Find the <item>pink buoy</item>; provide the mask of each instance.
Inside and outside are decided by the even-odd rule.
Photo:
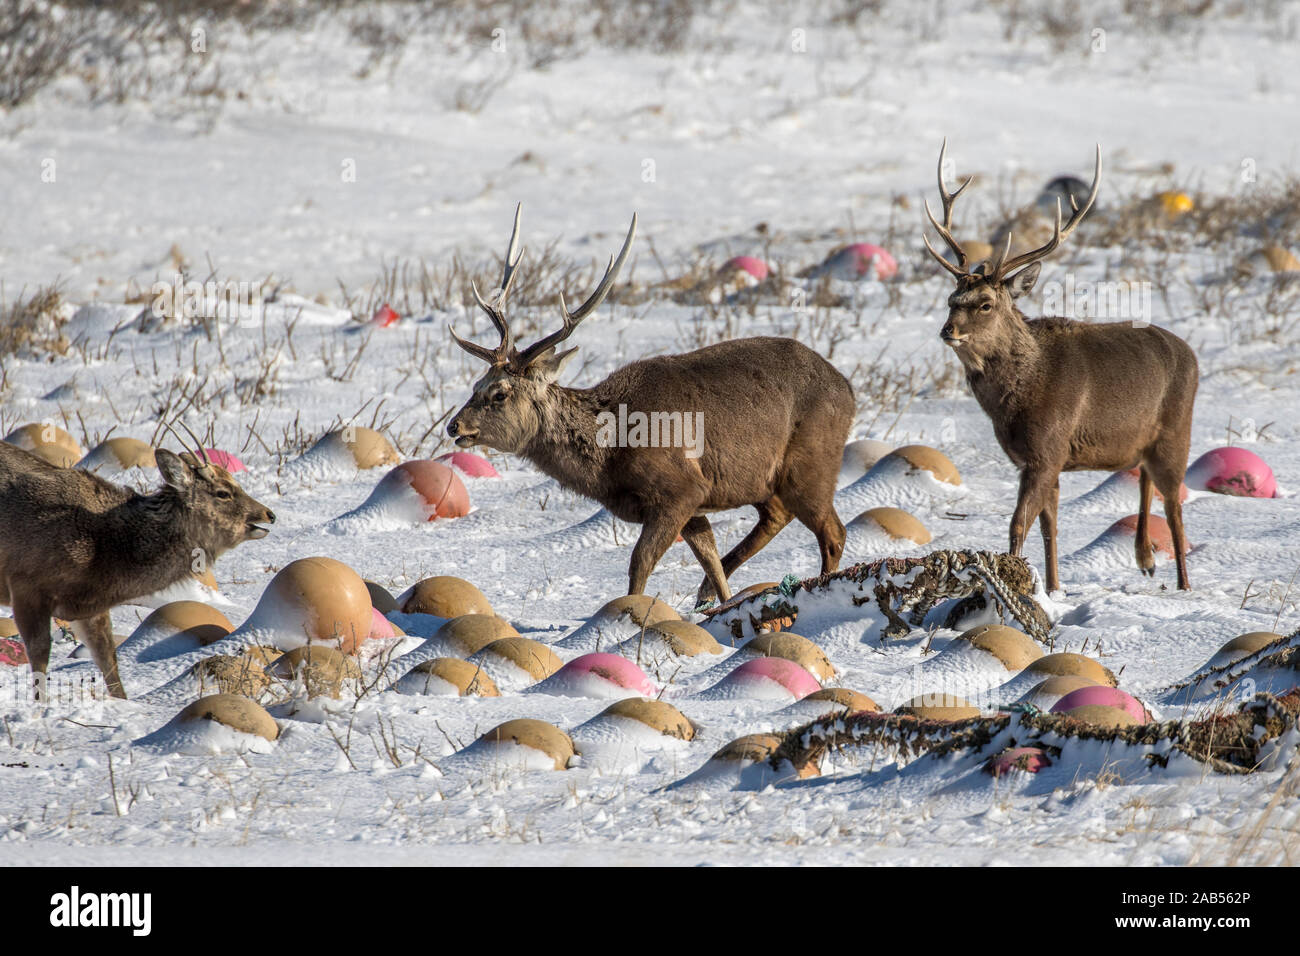
[[[497,478],[499,474],[494,467],[486,458],[470,452],[462,451],[455,451],[436,457],[435,461],[446,463],[469,477],[484,477]]]
[[[385,302],[375,313],[372,318],[372,323],[382,328],[390,327],[400,319],[400,315]]]
[[[777,684],[797,700],[821,689],[821,685],[810,672],[795,662],[775,657],[761,657],[744,662],[728,674],[721,683],[736,686]]]
[[[23,641],[17,638],[0,638],[0,666],[12,666],[19,667],[28,665],[28,659]]]
[[[1150,721],[1150,716],[1141,702],[1127,693],[1117,688],[1099,685],[1079,688],[1063,696],[1049,711],[1053,713],[1065,713],[1077,707],[1093,705],[1114,707],[1127,711],[1140,725]]]
[[[1037,773],[1043,768],[1051,766],[1051,762],[1043,749],[1034,747],[1016,747],[1006,749],[992,758],[985,768],[995,777],[1001,777],[1016,769],[1030,773]]]
[[[729,272],[743,271],[760,283],[768,277],[770,270],[766,263],[760,259],[750,256],[738,256],[730,259],[723,265],[720,271],[724,273]]]
[[[868,243],[855,243],[836,251],[825,262],[823,268],[837,278],[859,279],[870,278],[885,280],[895,277],[898,271],[897,262],[891,254],[881,247]]]
[[[659,690],[644,672],[631,660],[616,654],[601,652],[595,652],[583,655],[565,664],[555,676],[594,677],[626,690],[631,690],[649,698],[657,695]]]
[[[210,462],[223,468],[232,475],[246,470],[244,463],[236,456],[223,450],[212,448],[204,449]]]
[[[381,640],[395,638],[396,634],[390,621],[377,609],[372,606],[372,622],[370,632],[368,636],[368,640]]]
[[[1189,487],[1226,495],[1257,498],[1272,498],[1277,496],[1276,480],[1270,467],[1256,454],[1244,448],[1230,446],[1212,450],[1199,457],[1187,470],[1186,479]]]

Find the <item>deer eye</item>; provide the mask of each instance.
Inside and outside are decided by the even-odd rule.
[[[220,489],[215,493],[215,497],[221,500],[233,500],[233,493],[224,489]]]
[[[502,404],[506,399],[508,393],[504,390],[499,390],[490,396],[490,401],[494,404]]]
[[[980,313],[984,313],[992,311],[992,304],[988,302],[984,302],[979,309]]]

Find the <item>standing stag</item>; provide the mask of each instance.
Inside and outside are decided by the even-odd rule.
[[[246,494],[225,469],[187,451],[180,456],[159,448],[155,460],[165,483],[161,490],[145,496],[80,470],[60,468],[8,443],[0,443],[0,604],[10,605],[32,668],[37,696],[42,698],[51,645],[50,620],[53,615],[69,621],[74,634],[88,647],[113,697],[125,698],[109,616],[110,608],[156,592],[190,575],[197,557],[209,563],[242,542],[265,537],[275,514]]]
[[[517,209],[500,287],[491,305],[474,295],[501,337],[497,347],[488,349],[451,335],[464,350],[487,363],[490,369],[474,384],[471,398],[448,424],[448,433],[461,448],[481,444],[526,458],[565,487],[602,504],[619,519],[643,525],[629,568],[629,594],[643,594],[651,570],[680,533],[706,572],[697,599],[730,598],[727,578],[795,517],[814,533],[820,545],[822,573],[837,569],[846,534],[832,504],[843,447],[856,410],[850,384],[831,364],[797,341],[775,337],[732,340],[684,354],[656,357],[630,363],[589,389],[561,387],[555,381],[578,349],[555,350],[605,298],[628,254],[637,227],[634,215],[625,243],[590,298],[571,313],[561,296],[562,328],[518,352],[504,314],[519,258]],[[753,504],[760,517],[754,529],[720,561],[707,513]],[[650,421],[650,439],[615,440],[610,424]],[[654,422],[661,423],[660,439],[671,425],[671,440],[655,441]]]
[[[945,143],[939,158],[938,181],[943,210],[942,225],[926,203],[927,217],[957,259],[954,266],[925,241],[928,251],[956,278],[957,288],[948,298],[949,315],[940,335],[959,357],[974,395],[992,422],[999,444],[1021,473],[1018,500],[1010,528],[1010,553],[1018,555],[1036,517],[1044,539],[1048,591],[1058,590],[1056,526],[1061,470],[1140,470],[1140,505],[1135,548],[1139,569],[1154,576],[1153,550],[1148,525],[1153,486],[1162,494],[1176,554],[1178,588],[1189,589],[1180,491],[1187,464],[1194,399],[1198,383],[1198,360],[1186,342],[1164,329],[1127,323],[1092,324],[1060,318],[1027,319],[1013,301],[1031,291],[1039,275],[1040,261],[1057,249],[1093,206],[1102,172],[1099,146],[1091,189],[1081,209],[1071,196],[1072,215],[1063,228],[1059,199],[1052,239],[1037,249],[1010,257],[1011,240],[975,271],[967,271],[967,255],[951,235],[953,202],[970,182],[969,178],[949,194],[944,184]]]

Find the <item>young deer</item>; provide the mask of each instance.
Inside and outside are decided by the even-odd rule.
[[[109,612],[112,607],[160,590],[190,574],[200,555],[207,563],[244,541],[263,538],[276,517],[270,510],[247,495],[224,469],[188,452],[180,456],[158,448],[155,460],[166,484],[152,495],[142,495],[82,471],[56,467],[15,446],[0,442],[0,604],[10,604],[33,671],[38,699],[42,697],[51,644],[50,621],[52,615],[70,621],[74,634],[87,645],[113,696],[126,698],[119,671]]]
[[[601,503],[619,519],[643,525],[629,568],[629,594],[643,593],[650,572],[680,532],[705,571],[698,601],[731,596],[726,579],[796,517],[819,541],[822,573],[838,568],[846,532],[832,505],[842,450],[856,410],[850,384],[832,365],[797,341],[777,338],[736,339],[684,354],[635,361],[588,389],[560,387],[555,381],[577,350],[554,351],[605,298],[628,254],[636,229],[635,215],[618,259],[612,260],[595,292],[572,313],[561,296],[562,328],[518,352],[503,312],[519,260],[517,209],[500,287],[491,306],[474,293],[501,337],[491,350],[451,335],[461,347],[490,366],[473,387],[472,397],[448,424],[448,432],[462,448],[481,444],[526,458],[565,487]],[[747,505],[755,506],[760,518],[754,529],[720,561],[707,513]],[[681,424],[702,423],[694,447],[681,442],[618,441],[613,434],[614,420]]]
[[[1186,342],[1164,329],[1127,323],[1092,324],[1060,318],[1026,319],[1013,301],[1031,291],[1039,275],[1039,261],[1056,250],[1092,207],[1097,195],[1101,171],[1100,146],[1090,192],[1081,209],[1071,196],[1072,215],[1063,228],[1058,200],[1053,237],[1043,246],[1010,258],[1010,234],[1004,247],[974,272],[967,272],[968,256],[952,236],[952,204],[969,183],[969,178],[950,195],[943,182],[945,144],[940,153],[938,179],[944,221],[940,225],[926,202],[927,216],[957,260],[956,266],[946,260],[924,239],[929,252],[956,278],[957,288],[948,299],[949,315],[940,335],[959,357],[973,393],[992,422],[1000,446],[1021,472],[1018,500],[1010,528],[1010,553],[1018,555],[1036,517],[1044,540],[1048,591],[1058,589],[1056,530],[1060,471],[1140,469],[1140,503],[1135,549],[1138,567],[1154,576],[1153,550],[1147,524],[1153,486],[1161,492],[1176,552],[1178,588],[1190,588],[1185,559],[1186,543],[1179,496],[1187,464],[1194,399],[1198,383],[1198,360]]]

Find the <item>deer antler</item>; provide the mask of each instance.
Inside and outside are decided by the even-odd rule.
[[[201,459],[203,469],[210,468],[211,464],[202,443],[179,417],[176,422],[182,426],[196,444],[197,453],[187,445],[171,424],[163,421],[162,426],[175,437],[182,450],[188,453],[198,463]]]
[[[1004,249],[996,255],[986,271],[996,282],[1010,273],[1044,258],[1055,250],[1074,229],[1092,207],[1098,194],[1101,169],[1101,150],[1097,144],[1094,175],[1088,198],[1081,209],[1071,193],[1069,198],[1073,213],[1063,228],[1061,221],[1061,205],[1058,197],[1057,203],[1053,237],[1041,247],[1007,259],[1011,246],[1011,237],[1009,231]]]
[[[636,231],[638,217],[634,214],[624,243],[616,258],[611,256],[610,262],[597,288],[581,306],[572,312],[568,310],[563,294],[559,295],[563,318],[562,328],[539,340],[520,353],[514,363],[521,370],[552,348],[569,337],[584,318],[598,307],[608,294],[629,253]]]
[[[471,282],[472,291],[479,307],[488,315],[500,336],[499,344],[493,349],[482,347],[459,337],[449,324],[449,330],[453,338],[462,349],[494,366],[505,366],[515,355],[513,338],[504,315],[507,300],[522,252],[518,241],[522,204],[518,204],[516,210],[512,233],[505,257],[502,278],[499,288],[493,295],[494,305],[489,305],[480,294],[475,283]]]
[[[967,254],[951,234],[952,222],[952,207],[955,200],[969,185],[972,178],[968,177],[953,193],[947,193],[944,181],[944,164],[946,153],[946,137],[941,147],[938,164],[937,179],[944,217],[941,225],[935,217],[926,199],[925,210],[930,222],[938,232],[957,259],[956,265],[949,262],[931,246],[928,236],[923,236],[925,244],[930,253],[944,268],[955,276],[960,277],[968,274],[966,267],[968,260]]]

